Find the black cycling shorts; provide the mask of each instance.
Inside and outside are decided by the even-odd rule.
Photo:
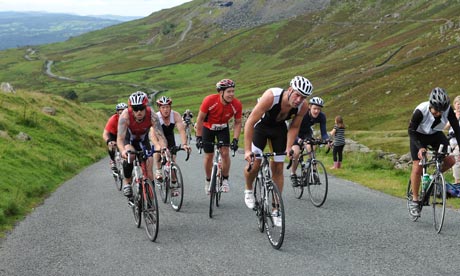
[[[449,144],[449,142],[447,138],[444,133],[439,131],[433,134],[429,135],[418,133],[417,134],[418,139],[422,145],[422,147],[426,148],[430,146],[434,149],[432,150],[436,150],[438,149],[440,144],[444,144],[443,151],[446,152]],[[419,160],[418,155],[419,148],[417,148],[411,138],[410,143],[410,148],[411,156],[413,161]]]
[[[230,135],[229,128],[227,127],[221,130],[215,131],[216,130],[211,130],[206,127],[203,127],[202,136],[203,145],[203,149],[205,153],[213,153],[214,151],[214,146],[211,144],[221,141],[225,144],[229,144],[230,142]]]

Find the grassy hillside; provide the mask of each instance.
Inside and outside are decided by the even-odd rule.
[[[196,110],[204,96],[213,91],[213,84],[222,77],[233,78],[237,83],[237,93],[246,108],[253,106],[257,97],[268,87],[277,86],[286,87],[292,76],[299,74],[308,77],[315,86],[314,94],[323,97],[327,104],[325,108],[330,120],[337,114],[342,114],[350,130],[359,130],[361,134],[351,137],[357,139],[377,131],[391,131],[389,141],[366,136],[370,147],[399,152],[407,151],[407,140],[404,132],[411,113],[416,104],[426,99],[429,92],[434,86],[442,86],[455,96],[460,87],[456,74],[460,58],[460,3],[454,0],[432,1],[419,0],[403,1],[332,1],[326,9],[258,27],[227,30],[222,29],[218,23],[218,17],[239,11],[212,5],[210,1],[196,0],[175,8],[157,12],[148,17],[79,36],[64,42],[39,47],[31,62],[24,59],[25,49],[0,52],[0,79],[11,82],[17,87],[34,89],[57,94],[73,89],[83,102],[96,102],[110,105],[136,90],[161,91],[174,98],[175,108],[180,110],[191,106]],[[53,79],[43,74],[44,63],[48,60],[55,61],[51,69],[54,74],[71,78],[72,82]]]
[[[106,121],[107,115],[91,108],[86,105],[68,101],[59,96],[42,94],[33,92],[19,91],[15,94],[0,93],[0,155],[0,174],[3,178],[0,182],[0,234],[11,226],[13,222],[20,218],[38,204],[60,184],[78,172],[84,167],[95,162],[105,155],[101,134]],[[45,107],[50,107],[56,109],[56,115],[48,115],[41,110]],[[22,132],[29,136],[30,140],[23,141],[16,136]]]

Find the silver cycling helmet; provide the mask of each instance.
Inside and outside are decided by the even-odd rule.
[[[311,104],[316,105],[322,107],[324,106],[324,102],[322,98],[318,97],[314,97],[310,99],[309,102]]]
[[[290,85],[293,89],[299,92],[302,96],[306,97],[311,95],[313,91],[313,86],[309,80],[301,76],[296,76],[291,80]]]
[[[128,106],[126,103],[118,103],[116,106],[116,111],[123,110],[129,107]]]
[[[429,101],[431,106],[438,111],[445,111],[449,108],[450,104],[450,100],[446,92],[443,88],[437,87],[432,90],[430,94]]]

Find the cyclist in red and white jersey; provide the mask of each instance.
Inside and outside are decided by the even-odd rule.
[[[209,189],[214,151],[213,145],[210,143],[221,141],[226,144],[230,144],[230,132],[228,123],[231,118],[234,118],[233,138],[230,148],[235,151],[238,149],[238,139],[241,131],[242,123],[242,105],[240,101],[235,98],[235,83],[229,79],[223,79],[216,84],[217,94],[213,94],[205,97],[202,103],[197,117],[196,128],[196,143],[198,150],[202,147],[205,153],[204,158],[204,164],[206,177],[205,182],[205,190],[208,195]],[[229,147],[222,147],[222,169],[223,179],[222,188],[223,192],[229,192],[229,184],[228,180],[229,176],[230,164]]]
[[[107,122],[103,132],[102,136],[107,145],[108,149],[108,153],[110,158],[110,165],[112,170],[116,170],[115,157],[115,153],[117,136],[118,122],[120,114],[128,107],[126,103],[120,103],[116,105],[116,113],[111,116]]]
[[[133,167],[133,162],[127,163],[127,151],[141,150],[142,146],[148,150],[151,150],[151,142],[153,142],[155,147],[160,148],[165,148],[167,143],[157,115],[148,105],[148,95],[141,91],[138,91],[130,95],[128,103],[129,107],[123,111],[119,119],[118,128],[117,145],[124,159],[123,166],[124,178],[123,191],[124,195],[128,197],[132,196],[131,180]],[[149,180],[153,181],[153,157],[151,156],[146,161]],[[130,160],[134,160],[135,156],[132,153]]]

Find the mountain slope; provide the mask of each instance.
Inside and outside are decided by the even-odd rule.
[[[282,9],[279,1],[241,1],[229,7],[218,6],[222,1],[195,0],[175,8],[161,11],[144,18],[75,37],[65,42],[39,47],[33,61],[25,62],[23,58],[24,52],[17,50],[0,55],[1,67],[0,77],[17,85],[54,93],[71,89],[75,90],[83,101],[111,103],[124,99],[134,90],[159,91],[174,98],[174,107],[179,110],[189,106],[196,110],[205,95],[213,92],[213,84],[222,77],[233,78],[237,84],[237,93],[246,108],[252,107],[256,99],[266,88],[275,86],[286,87],[293,75],[304,75],[312,81],[315,88],[314,94],[326,100],[325,110],[329,117],[329,125],[336,114],[343,114],[350,129],[376,133],[392,131],[396,137],[388,137],[387,144],[382,146],[382,140],[368,141],[373,147],[385,149],[402,148],[407,151],[406,138],[407,121],[414,107],[427,98],[429,91],[436,86],[442,86],[454,96],[460,90],[457,73],[460,57],[460,5],[458,1],[448,0],[427,1],[423,0],[397,1],[360,0],[340,1],[304,1],[288,0],[282,1],[286,10],[299,12],[293,14]],[[43,75],[42,68],[46,60],[53,60],[52,73],[74,79],[70,81],[55,80]],[[313,2],[322,4],[311,10]]]

